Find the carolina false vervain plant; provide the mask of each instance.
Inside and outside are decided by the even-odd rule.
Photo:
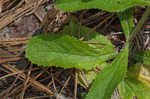
[[[40,35],[32,38],[28,43],[26,49],[26,56],[31,62],[40,66],[51,66],[51,65],[59,67],[68,68],[76,68],[82,70],[90,70],[95,67],[106,62],[106,61],[115,57],[112,63],[107,63],[105,68],[100,72],[97,75],[93,82],[89,92],[85,99],[110,99],[115,88],[119,87],[120,97],[123,99],[131,99],[136,96],[140,99],[149,99],[150,97],[149,95],[150,89],[146,81],[145,81],[131,73],[132,69],[127,69],[128,65],[128,60],[130,48],[132,45],[132,41],[134,37],[138,32],[141,28],[145,21],[148,17],[150,13],[150,8],[147,8],[143,16],[136,27],[134,29],[133,16],[134,6],[150,6],[150,1],[146,0],[57,0],[54,4],[55,7],[61,10],[66,11],[76,11],[84,9],[95,8],[105,10],[109,12],[116,12],[120,20],[124,34],[126,38],[126,43],[120,53],[118,54],[115,53],[114,47],[109,40],[108,40],[103,36],[94,31],[91,35],[90,35],[83,41],[76,39],[79,26],[71,21],[69,26],[67,26],[62,30],[63,34],[59,35],[54,34]],[[144,52],[141,51],[133,55],[136,60],[144,64],[150,64],[150,51]],[[85,35],[90,29],[83,26],[81,29],[81,36]],[[135,69],[132,71],[137,72],[137,69]],[[95,44],[89,43],[94,42]],[[138,68],[140,68],[141,64],[140,66]]]

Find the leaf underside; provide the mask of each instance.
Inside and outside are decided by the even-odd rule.
[[[74,67],[80,69],[84,69],[88,70],[93,68],[111,58],[115,54],[113,53],[105,53],[105,49],[104,48],[104,53],[100,53],[99,51],[95,50],[86,43],[83,42],[73,37],[71,37],[67,35],[48,34],[46,35],[40,35],[35,37],[30,40],[29,41],[26,47],[26,56],[31,62],[40,66],[50,66],[50,65],[67,68],[72,68]]]
[[[66,11],[76,11],[80,10],[85,9],[95,8],[105,10],[111,12],[119,12],[124,10],[128,8],[130,8],[136,6],[149,6],[150,4],[150,2],[147,0],[57,0],[54,4],[55,7],[61,10]]]

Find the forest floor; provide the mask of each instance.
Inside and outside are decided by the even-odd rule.
[[[84,87],[77,83],[76,69],[67,69],[52,67],[47,68],[43,67],[39,67],[29,62],[25,57],[25,48],[28,40],[36,33],[40,30],[40,25],[43,21],[44,17],[52,14],[53,6],[53,1],[45,0],[31,1],[33,0],[5,0],[1,5],[1,0],[0,3],[0,99],[82,99],[81,97],[88,92],[88,88],[84,88]],[[120,50],[122,46],[125,42],[125,38],[122,31],[121,26],[117,17],[117,16],[112,13],[110,13],[96,9],[90,9],[72,13],[76,16],[82,20],[82,25],[90,27],[92,29],[96,27],[96,31],[110,39],[115,46],[116,52]],[[150,50],[150,19],[145,24],[142,30],[142,34],[139,41],[135,41],[137,45],[136,48],[139,49],[143,49]],[[138,7],[135,9],[135,25],[141,17],[145,9],[144,7]],[[54,26],[52,31],[56,32],[59,31],[60,26],[53,25],[55,22],[50,26]],[[61,12],[61,16],[60,20],[66,17],[66,13]],[[116,94],[111,98],[115,99],[119,99],[118,93],[114,93]],[[49,21],[57,21],[55,20],[47,20]],[[45,26],[48,24],[44,25]]]

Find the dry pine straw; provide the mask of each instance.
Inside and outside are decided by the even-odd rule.
[[[0,96],[4,99],[8,97],[18,97],[22,99],[26,96],[27,90],[30,89],[32,90],[31,86],[35,88],[39,91],[42,92],[46,92],[41,95],[47,95],[42,97],[49,97],[49,95],[54,96],[58,98],[59,94],[63,93],[63,90],[68,90],[73,93],[73,98],[76,99],[78,94],[77,93],[77,83],[78,77],[77,73],[78,71],[74,69],[68,70],[69,74],[66,76],[64,80],[61,80],[60,77],[65,70],[61,69],[59,70],[51,68],[42,68],[33,66],[31,63],[27,62],[26,67],[25,65],[23,69],[19,69],[15,66],[10,64],[12,60],[13,61],[16,61],[24,59],[24,51],[25,45],[29,39],[29,37],[25,37],[23,38],[18,38],[0,39],[0,48],[2,48],[2,50],[0,53],[0,55],[5,54],[2,56],[0,56],[0,72],[3,72],[3,76],[0,77],[0,81],[1,81],[4,82],[8,82],[8,78],[12,77],[14,81],[10,83],[6,83],[10,86],[4,87],[2,88],[5,90],[0,90],[1,91]],[[35,11],[38,7],[40,5],[44,2],[46,2],[46,0],[42,0],[38,2],[34,2],[27,0],[25,0],[25,4],[23,7],[24,0],[20,0],[20,3],[11,9],[8,9],[2,13],[0,13],[0,29],[6,26],[14,21],[18,18],[23,16],[26,14],[31,14],[31,13],[35,15],[40,19],[38,20],[42,20]],[[106,23],[107,23],[109,19],[113,18],[114,16],[113,14],[109,14],[109,16],[105,17],[103,21],[100,22],[89,31],[85,36],[80,38],[82,40],[86,38],[92,32],[97,29],[101,27]],[[86,25],[90,25],[88,21],[92,19],[90,18],[95,18],[95,15],[91,17],[87,18],[88,20],[82,20]],[[72,87],[74,88],[69,88],[66,86],[70,86],[70,84],[68,83],[73,81],[74,83]],[[110,24],[106,24],[105,28],[111,25],[111,22]],[[14,2],[10,2],[9,5],[10,5]],[[37,71],[36,74],[32,73],[36,71]],[[35,96],[40,97],[42,96],[35,95]],[[3,3],[9,2],[8,0]],[[147,28],[150,25],[146,25]],[[72,81],[71,78],[75,78]],[[58,88],[59,85],[62,88]],[[3,6],[2,2],[0,5]],[[48,83],[43,83],[44,81]],[[0,86],[4,84],[1,85],[1,82],[0,82]],[[105,15],[107,15],[106,12]],[[148,37],[146,40],[147,41]],[[13,53],[16,52],[18,53]],[[43,77],[42,79],[40,78]]]

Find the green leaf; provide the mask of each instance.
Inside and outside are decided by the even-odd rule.
[[[132,88],[130,88],[130,87],[127,83],[128,79],[124,79],[126,80],[122,80],[122,81],[119,85],[119,90],[120,98],[123,99],[133,99],[133,95],[134,97],[135,95],[133,92]]]
[[[129,69],[127,74],[132,77],[138,79],[136,80],[140,80],[144,85],[145,83],[145,85],[150,87],[150,65],[138,64],[134,64],[136,65],[131,66]]]
[[[91,71],[83,71],[79,72],[78,77],[79,75],[78,79],[79,77],[78,82],[82,87],[87,88],[88,88],[91,83],[92,83],[95,78],[97,74],[97,72],[93,70],[89,70]]]
[[[139,62],[143,63],[144,64],[149,64],[150,66],[150,51],[139,51],[135,52],[132,56],[133,58]]]
[[[122,27],[125,34],[126,39],[128,40],[129,39],[129,35],[130,35],[133,29],[134,25],[133,21],[134,19],[133,15],[134,9],[132,8],[128,9],[126,11],[120,12],[118,14]]]
[[[103,35],[97,34],[96,33],[95,37],[93,37],[86,42],[90,45],[89,46],[93,48],[101,53],[107,53],[105,54],[110,53],[114,53],[115,55],[114,45],[111,45],[113,44],[109,41],[111,40],[109,40],[105,37]]]
[[[134,96],[137,96],[138,99],[150,99],[150,93],[149,95],[150,91],[150,88],[147,86],[146,86],[140,81],[136,79],[131,77],[128,77],[120,83],[119,88],[120,95],[121,99],[133,99]]]
[[[102,64],[91,70],[85,71],[80,71],[78,74],[78,78],[79,76],[78,82],[81,86],[85,88],[89,88],[90,84],[94,81],[98,73],[99,72],[103,69],[108,66],[109,63],[106,63],[106,62]]]
[[[82,87],[86,88],[89,88],[90,84],[94,81],[98,73],[99,72],[103,69],[108,66],[109,63],[106,63],[106,62],[102,64],[91,70],[85,71],[83,71],[83,70],[78,73],[78,79],[79,77],[78,82]]]
[[[74,67],[80,69],[84,69],[88,70],[102,63],[111,58],[115,54],[113,53],[108,53],[106,54],[104,49],[104,53],[101,53],[95,50],[87,44],[73,37],[66,35],[46,34],[48,35],[41,35],[34,37],[30,40],[29,41],[26,47],[26,56],[32,63],[44,66],[47,66],[52,65],[67,68],[72,68]]]
[[[89,44],[88,45],[101,53],[107,53],[105,54],[109,53],[113,53],[115,54],[114,46],[111,42],[111,41],[107,39],[107,38],[95,31],[93,32],[89,35],[89,36],[85,38],[85,42]],[[90,32],[90,28],[84,26],[80,27],[79,25],[74,23],[74,22],[71,21],[69,26],[67,26],[63,29],[62,33],[70,35],[78,38],[79,27],[80,29],[80,37],[84,36],[89,30]]]
[[[69,20],[70,21],[69,25],[64,27],[64,28],[61,32],[65,34],[70,35],[74,37],[79,38],[80,36],[80,38],[86,34],[86,33],[90,31],[90,28],[84,26],[80,26],[77,24],[75,24],[74,20],[76,19],[73,17],[69,17],[68,21]],[[94,31],[95,32],[92,32],[89,36],[85,38],[86,41],[92,39],[94,37],[96,37],[94,36],[100,33],[98,33]]]
[[[150,99],[150,85],[149,81],[150,77],[150,69],[149,67],[149,71],[147,67],[148,67],[150,66],[146,66],[139,64],[135,64],[137,65],[132,66],[129,68],[129,72],[126,74],[128,75],[119,85],[119,91],[121,99],[133,99],[134,95],[135,96],[139,99]]]
[[[111,12],[117,12],[125,10],[125,9],[130,8],[136,6],[149,6],[150,4],[150,2],[147,0],[57,0],[54,4],[55,7],[61,10],[68,11],[76,11],[84,9],[96,8],[104,10]]]
[[[87,99],[111,99],[111,96],[114,91],[114,90],[118,85],[121,81],[125,75],[127,70],[128,60],[128,46],[126,46],[119,54],[114,61],[102,70],[97,76],[86,98]]]

